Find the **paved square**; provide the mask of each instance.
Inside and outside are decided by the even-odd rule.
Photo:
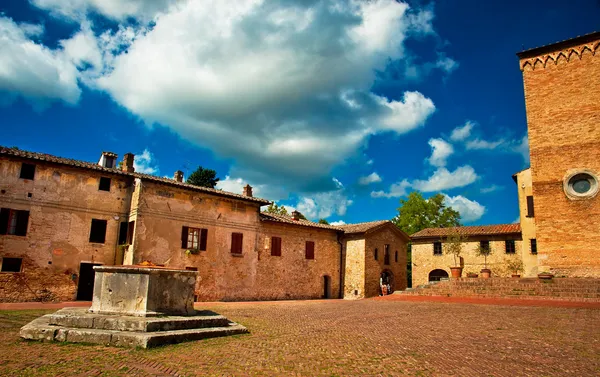
[[[201,304],[198,308],[214,310],[248,327],[252,334],[188,343],[150,350],[110,348],[98,346],[51,343],[26,342],[18,339],[18,328],[34,318],[49,311],[0,311],[0,376],[163,376],[252,375],[341,376],[349,375],[418,376],[600,376],[600,309],[509,306],[368,300],[356,301],[328,301],[311,301]]]

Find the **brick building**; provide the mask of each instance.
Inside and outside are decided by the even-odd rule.
[[[465,245],[464,272],[477,272],[480,267],[472,252],[480,242],[489,242],[494,252],[490,258],[492,273],[498,276],[510,276],[502,255],[507,254],[522,260],[525,277],[532,277],[541,272],[551,272],[557,276],[574,277],[600,277],[600,199],[598,195],[600,171],[600,31],[587,35],[518,53],[520,68],[523,73],[531,167],[512,175],[517,186],[520,220],[509,233],[497,229],[509,229],[510,225],[496,225],[458,228],[468,239]],[[448,275],[452,257],[440,253],[449,231],[442,229],[426,229],[411,236],[413,243],[412,254],[413,286]],[[506,244],[514,239],[514,250]]]
[[[531,162],[531,175],[535,205],[535,221],[539,269],[549,271],[559,276],[600,277],[600,198],[597,194],[600,167],[600,31],[587,35],[518,53],[520,67],[523,77]]]
[[[200,275],[196,291],[199,300],[241,300],[327,298],[359,298],[377,295],[381,278],[398,290],[406,287],[406,245],[409,238],[388,221],[357,224],[342,227],[320,224],[292,217],[261,213],[260,209],[271,202],[252,196],[252,187],[246,186],[242,195],[186,184],[180,171],[171,179],[136,173],[133,168],[134,155],[126,154],[119,168],[116,154],[104,152],[97,164],[8,148],[0,148],[0,301],[59,300],[90,299],[93,285],[93,265],[150,264],[198,270]]]

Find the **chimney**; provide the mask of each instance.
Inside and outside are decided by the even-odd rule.
[[[178,182],[183,182],[183,180],[184,176],[182,171],[178,170],[174,173],[174,177],[173,179]]]
[[[122,164],[122,171],[131,173],[135,172],[134,165],[134,154],[130,153],[126,153],[124,156]]]
[[[252,197],[253,195],[252,189],[254,189],[248,183],[243,189],[243,195],[245,196]]]
[[[101,166],[107,168],[116,168],[116,166],[117,154],[116,154],[112,152],[102,152],[102,154],[98,163]]]
[[[295,209],[292,213],[292,216],[293,220],[297,220],[296,221],[300,220],[300,212],[299,212],[296,210]]]

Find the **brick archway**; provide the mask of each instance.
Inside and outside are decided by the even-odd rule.
[[[392,293],[395,289],[395,280],[394,275],[392,271],[388,269],[384,269],[380,275],[380,285],[389,284],[390,289],[388,293]]]
[[[429,278],[428,281],[439,281],[443,278],[449,278],[449,276],[448,272],[442,269],[434,269],[436,270],[432,270],[429,274]]]

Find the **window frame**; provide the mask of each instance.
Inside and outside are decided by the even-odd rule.
[[[375,248],[374,251],[374,260],[378,261],[378,248]]]
[[[440,256],[438,255],[443,255],[442,241],[436,241],[434,242],[433,243],[433,255]]]
[[[536,255],[538,254],[537,247],[537,239],[530,239],[530,250],[531,254]]]
[[[19,176],[20,179],[33,180],[35,179],[36,166],[37,165],[29,163],[23,162],[22,163]],[[30,171],[23,169],[27,167],[27,168],[31,167],[32,171],[29,173],[31,173],[31,177],[30,179],[28,173],[26,177],[23,176]]]
[[[531,218],[535,217],[534,214],[534,200],[533,195],[528,195],[527,197],[526,195],[526,200],[527,212],[526,216],[527,218]]]
[[[512,254],[510,255],[516,254],[516,241],[513,239],[507,239],[509,240],[505,240],[505,253],[508,254]],[[512,249],[512,251],[509,251],[509,249]],[[509,245],[512,245],[510,248]]]
[[[491,251],[491,244],[489,240],[481,240],[480,243],[480,247],[489,251],[490,249]]]
[[[89,241],[90,243],[105,244],[106,242],[106,235],[108,228],[108,220],[91,218],[93,219],[92,220],[90,226],[90,230]],[[100,231],[94,231],[95,227],[94,223],[95,225],[96,223],[96,227],[101,225],[98,224],[104,224],[104,231],[102,237],[102,241],[100,241],[100,238],[94,238],[97,234],[99,237],[99,233],[94,233]]]
[[[395,263],[398,263],[398,252],[396,249],[395,254]]]
[[[30,211],[26,210],[18,210],[10,208],[0,208],[0,235],[27,236],[29,221]]]
[[[198,251],[206,251],[207,249],[208,229],[204,228],[200,228],[184,226],[182,228],[182,241],[181,248],[184,249]],[[194,235],[197,235],[197,239],[194,241]],[[190,236],[192,238],[190,241]]]
[[[232,233],[231,242],[231,251],[230,249],[231,254],[236,255],[242,255],[243,253],[243,233],[235,232]]]
[[[0,273],[19,273],[23,272],[23,258],[13,257],[2,257],[2,261],[0,264]],[[10,270],[10,271],[5,270],[5,261],[6,259],[17,260],[19,260],[19,270],[17,271]]]
[[[98,191],[102,191],[109,192],[111,191],[111,187],[112,181],[110,177],[100,177],[99,180]],[[107,187],[105,186],[108,185]]]

